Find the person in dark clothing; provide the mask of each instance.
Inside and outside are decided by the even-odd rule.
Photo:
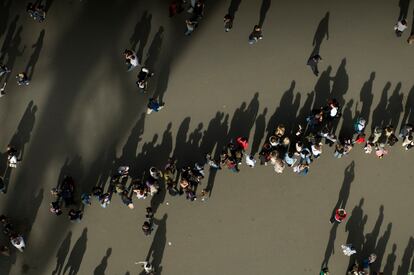
[[[56,215],[57,216],[61,215],[63,213],[60,206],[58,199],[57,201],[51,203],[50,206],[50,212]]]
[[[319,75],[318,64],[322,59],[320,55],[318,54],[312,56],[308,59],[307,64],[308,65],[310,66],[315,76],[317,76]]]
[[[23,73],[20,73],[16,75],[17,83],[19,86],[24,85],[28,86],[30,82],[28,77],[26,73],[25,72],[21,72]]]
[[[202,1],[197,1],[194,7],[193,12],[193,16],[192,21],[198,21],[203,18],[204,14],[204,10],[205,6],[203,2],[202,4]]]
[[[262,30],[262,29],[259,25],[255,25],[252,32],[249,36],[249,44],[251,44],[251,45],[256,43],[260,40],[263,39]]]
[[[225,32],[229,32],[232,29],[234,17],[229,14],[226,14],[224,17],[224,28]]]
[[[152,230],[152,226],[150,222],[149,221],[145,221],[142,226],[142,230],[146,236],[150,235],[153,229]]]
[[[40,3],[42,2],[37,1],[36,3],[28,3],[26,10],[30,17],[34,20],[40,23],[44,21],[46,16],[46,12],[44,6]]]
[[[139,88],[142,89],[143,92],[146,93],[148,85],[148,81],[153,75],[154,77],[154,73],[152,72],[147,68],[146,67],[142,67],[137,77],[138,79],[136,83]]]
[[[80,222],[83,216],[83,212],[80,210],[71,209],[68,214],[69,218],[71,222]]]
[[[131,196],[130,196],[128,191],[126,190],[124,190],[121,195],[121,199],[123,203],[131,209],[135,208],[134,207]]]

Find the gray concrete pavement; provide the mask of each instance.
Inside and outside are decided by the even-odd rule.
[[[272,1],[263,23],[263,40],[253,46],[248,45],[247,38],[252,28],[260,19],[261,1],[241,1],[230,33],[223,32],[222,19],[231,1],[208,1],[205,17],[192,37],[184,37],[184,14],[168,19],[168,1],[83,1],[52,1],[46,21],[39,25],[24,14],[25,2],[13,1],[10,8],[1,10],[0,43],[8,42],[9,32],[13,40],[4,60],[12,64],[13,72],[7,87],[8,94],[0,100],[1,149],[12,141],[24,146],[23,163],[11,173],[8,193],[0,198],[0,211],[11,216],[29,242],[24,254],[15,253],[9,258],[0,258],[0,274],[49,274],[60,268],[79,274],[136,274],[141,271],[133,262],[150,257],[160,274],[317,274],[325,257],[333,274],[344,274],[350,260],[340,252],[340,244],[354,242],[362,254],[374,251],[379,255],[377,266],[391,274],[406,274],[413,266],[413,226],[410,211],[412,204],[412,154],[396,145],[383,161],[367,155],[357,146],[348,158],[334,159],[330,148],[325,148],[322,157],[313,164],[309,176],[299,177],[290,171],[277,176],[270,167],[244,168],[238,175],[224,170],[202,184],[213,186],[212,195],[206,203],[188,201],[167,195],[155,198],[152,204],[160,204],[156,215],[157,227],[151,237],[144,237],[140,229],[150,198],[137,202],[134,210],[127,209],[117,197],[106,210],[96,204],[87,208],[82,224],[71,224],[63,217],[53,217],[48,210],[51,199],[49,191],[63,174],[72,174],[82,191],[88,190],[98,182],[104,182],[115,165],[122,162],[131,165],[134,175],[138,175],[152,164],[161,166],[172,153],[184,163],[198,160],[205,151],[213,150],[240,133],[248,134],[255,145],[279,122],[290,124],[303,119],[311,107],[323,103],[331,94],[344,102],[344,121],[350,121],[357,113],[370,114],[369,121],[377,123],[414,121],[413,50],[405,41],[410,29],[399,39],[394,36],[393,27],[400,12],[397,1],[315,1],[307,3]],[[132,43],[141,49],[143,60],[155,69],[156,75],[150,84],[150,93],[161,96],[167,107],[160,112],[143,117],[148,96],[138,93],[135,84],[136,71],[126,73],[121,54]],[[319,52],[323,58],[319,77],[313,76],[306,62],[314,48],[312,44],[319,25],[318,40],[327,25],[329,39],[322,39]],[[351,216],[335,230],[328,222],[332,209],[338,204],[345,205]],[[14,74],[25,69],[28,63],[35,64],[32,82],[29,87],[18,87],[13,80]],[[38,53],[33,47],[44,29],[43,45]],[[409,8],[408,19],[412,24],[413,7]],[[150,20],[143,18],[144,11],[152,15]],[[329,20],[321,22],[329,11]],[[376,76],[369,82],[372,71]],[[17,14],[16,27],[12,22]]]

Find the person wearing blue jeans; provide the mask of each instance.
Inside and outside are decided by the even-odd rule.
[[[150,97],[149,102],[147,106],[148,107],[147,111],[147,114],[151,114],[153,112],[157,112],[163,108],[165,104],[158,102],[155,98],[151,98]]]

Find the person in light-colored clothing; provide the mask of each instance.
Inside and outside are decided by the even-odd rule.
[[[356,251],[352,245],[353,244],[349,244],[345,245],[341,245],[342,250],[343,252],[346,256],[350,256],[356,253]]]
[[[407,29],[407,21],[405,19],[401,19],[403,20],[398,21],[396,25],[394,27],[395,32],[397,36],[397,37],[401,37],[401,36],[405,29]]]

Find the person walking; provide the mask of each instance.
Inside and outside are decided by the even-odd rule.
[[[253,155],[251,155],[245,154],[245,159],[246,165],[250,167],[250,168],[254,168],[256,163],[256,161]]]
[[[144,269],[145,274],[154,274],[155,270],[153,266],[147,261],[143,261],[139,262],[135,262],[135,264],[140,264]]]
[[[143,66],[137,76],[138,80],[137,80],[136,84],[141,90],[142,88],[143,93],[146,93],[148,85],[148,80],[155,75],[154,74],[153,72],[152,72],[147,68]]]
[[[81,220],[83,216],[83,212],[80,210],[70,209],[69,213],[68,214],[69,219],[71,222],[75,222],[79,223]]]
[[[22,72],[16,75],[17,83],[19,86],[23,85],[28,86],[30,82],[28,77],[26,73],[24,72]]]
[[[153,112],[157,112],[164,108],[164,105],[166,104],[158,102],[155,98],[151,98],[150,97],[149,102],[147,106],[148,107],[147,111],[147,114],[151,114]]]
[[[232,28],[233,27],[233,23],[234,17],[229,14],[226,14],[224,17],[224,28],[225,32],[229,32]]]
[[[123,54],[125,58],[125,62],[127,66],[127,71],[130,71],[139,65],[139,61],[137,56],[135,52],[132,50],[125,49],[125,50]]]
[[[346,209],[336,209],[334,215],[333,214],[330,220],[330,222],[331,224],[336,222],[337,223],[339,224],[346,218],[347,214],[345,210]]]
[[[407,23],[406,19],[401,19],[403,20],[398,21],[394,27],[395,32],[397,37],[401,37],[403,32],[404,32],[406,28],[407,30]]]
[[[356,133],[356,134],[360,135],[359,134],[363,133],[364,130],[366,125],[366,120],[362,118],[358,118],[354,125],[354,129]]]
[[[248,40],[250,45],[252,45],[256,43],[260,40],[263,39],[262,30],[262,29],[259,25],[255,25],[253,29],[253,30],[249,36],[249,40]]]
[[[317,76],[319,75],[318,64],[322,59],[322,57],[318,54],[317,54],[310,57],[307,62],[307,65],[311,67],[311,69],[315,76]]]

